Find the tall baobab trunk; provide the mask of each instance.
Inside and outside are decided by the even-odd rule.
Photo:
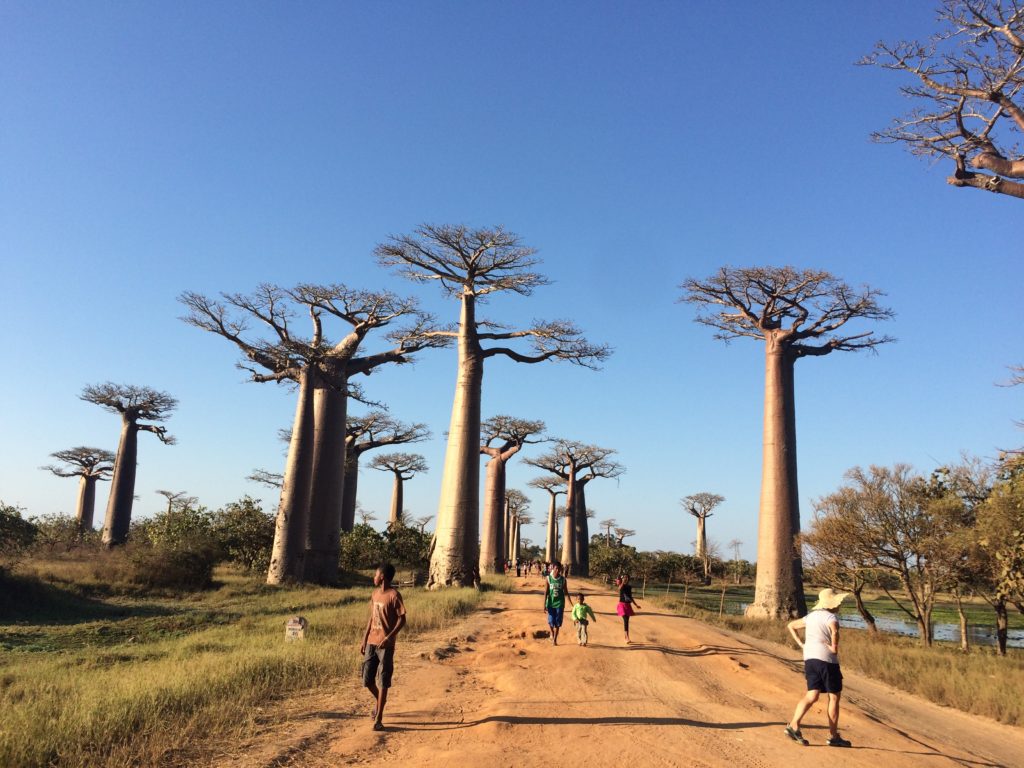
[[[499,456],[495,456],[487,463],[484,496],[483,522],[481,527],[479,569],[480,573],[502,573],[505,560],[502,554],[505,539],[502,518],[505,513],[505,490],[506,486],[505,461]]]
[[[93,524],[95,504],[95,491],[97,476],[80,475],[79,490],[77,506],[76,519],[79,531],[83,533],[93,529]]]
[[[802,588],[800,559],[794,540],[800,529],[797,471],[794,379],[794,358],[772,334],[766,334],[766,363],[762,486],[760,503],[757,571],[754,600],[745,612],[750,616],[773,619],[802,616],[807,610]]]
[[[519,560],[521,549],[521,522],[517,514],[514,518],[512,544],[512,555],[511,560],[515,563]]]
[[[448,436],[435,533],[435,546],[432,553],[427,586],[434,589],[446,586],[470,586],[478,583],[479,543],[479,447],[481,416],[481,397],[484,363],[477,335],[475,316],[475,296],[463,292],[458,343],[458,372]]]
[[[120,438],[112,478],[102,537],[102,542],[107,548],[122,544],[126,541],[130,525],[134,498],[137,462],[138,426],[134,420],[123,417]]]
[[[510,550],[511,532],[511,519],[507,499],[504,505],[503,522],[503,538],[501,550],[504,554],[504,560],[508,560],[508,554]]]
[[[403,497],[403,479],[400,472],[393,472],[394,477],[392,499],[388,525],[388,529],[394,529],[402,519]]]
[[[296,411],[275,528],[275,536],[267,579],[267,584],[278,584],[303,578],[313,460],[313,441],[312,436],[314,420],[313,373],[307,365],[300,375]]]
[[[703,582],[705,585],[710,584],[710,556],[707,548],[706,525],[706,516],[702,515],[696,515],[697,526],[696,557],[701,561],[703,576]]]
[[[309,509],[303,579],[319,584],[329,584],[337,581],[342,517],[344,471],[346,447],[345,436],[347,403],[346,384],[343,379],[329,385],[322,380],[314,390],[313,401],[313,448]]]
[[[577,575],[583,577],[589,577],[589,528],[585,496],[585,486],[588,480],[587,478],[582,478],[576,482],[577,486],[575,500],[576,511],[575,515]]]
[[[345,456],[344,475],[342,494],[341,531],[350,532],[354,529],[357,496],[358,478],[360,453],[349,446]]]
[[[550,563],[557,559],[558,541],[557,516],[557,494],[551,494],[547,523],[547,531],[545,553],[545,561]]]
[[[570,466],[566,480],[566,511],[563,535],[561,561],[563,572],[569,575],[576,575],[576,545],[577,545],[575,516],[576,516],[575,503],[577,487],[576,478],[576,471],[574,466]]]

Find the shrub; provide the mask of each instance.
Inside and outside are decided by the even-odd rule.
[[[37,531],[32,549],[35,554],[53,555],[59,552],[68,552],[81,547],[87,547],[94,548],[100,544],[100,536],[99,532],[92,530],[82,532],[76,519],[63,515],[46,515],[38,518],[32,518],[31,522],[36,526]]]
[[[130,566],[127,576],[131,582],[147,588],[193,590],[205,589],[212,585],[213,570],[219,558],[216,546],[211,542],[181,542],[175,546],[161,545],[136,545],[128,555]]]
[[[356,570],[374,567],[384,559],[386,554],[386,543],[384,538],[381,534],[365,523],[355,524],[353,531],[341,534],[340,547],[340,564],[343,569],[350,570]]]
[[[266,570],[269,566],[275,531],[275,521],[273,516],[264,512],[257,501],[246,495],[238,501],[230,503],[213,514],[212,531],[213,538],[225,559],[250,571]]]
[[[6,504],[0,500],[0,577],[15,564],[32,544],[37,534],[37,527],[31,522],[22,517],[23,510],[16,506]]]

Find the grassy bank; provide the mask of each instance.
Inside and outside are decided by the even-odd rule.
[[[189,765],[191,750],[199,739],[233,739],[250,732],[259,719],[272,713],[275,697],[316,686],[355,672],[359,663],[357,647],[366,621],[369,584],[344,588],[270,588],[258,578],[222,571],[217,574],[219,589],[185,596],[94,598],[56,584],[23,584],[22,589],[37,589],[29,616],[0,628],[0,764],[8,768],[39,766]],[[478,605],[484,594],[470,589],[432,593],[410,588],[403,592],[410,613],[406,638],[446,626]],[[303,614],[310,623],[305,642],[284,643],[284,621],[292,614]]]
[[[937,644],[931,648],[921,647],[914,639],[891,635],[872,637],[864,630],[842,629],[841,658],[844,667],[943,705],[992,718],[1010,725],[1024,725],[1024,653],[1011,648],[1006,658],[999,658],[993,649],[976,647],[966,655],[950,644]],[[726,614],[719,618],[717,599],[709,611],[688,598],[686,606],[680,596],[658,596],[649,589],[648,597],[667,610],[758,638],[776,642],[795,650],[795,645],[786,630],[785,623],[750,619],[740,616]]]

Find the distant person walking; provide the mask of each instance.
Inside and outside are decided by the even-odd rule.
[[[544,603],[551,635],[552,644],[557,645],[559,633],[562,624],[566,598],[572,605],[572,600],[568,593],[567,579],[561,574],[561,566],[560,562],[553,562],[551,572],[545,579],[545,599]]]
[[[809,744],[800,731],[801,720],[823,692],[828,695],[827,715],[829,730],[828,747],[851,747],[851,742],[842,738],[838,732],[839,709],[843,678],[841,673],[838,655],[839,639],[839,627],[837,613],[842,602],[849,593],[839,593],[827,588],[820,592],[818,601],[807,616],[788,623],[787,628],[798,645],[802,648],[808,692],[798,703],[792,719],[785,729],[786,736],[805,746]],[[800,628],[806,630],[803,643],[797,633]]]
[[[634,615],[634,605],[637,611],[642,607],[633,599],[632,588],[629,582],[630,578],[628,574],[623,574],[617,581],[619,589],[618,603],[616,609],[617,613],[623,620],[625,644],[630,644],[629,627],[629,622],[630,616]]]
[[[591,607],[585,603],[585,597],[582,592],[577,594],[577,600],[572,611],[572,617],[577,629],[578,644],[585,647],[588,643],[588,628],[589,620],[593,620],[596,624],[596,617]]]
[[[370,597],[370,615],[360,650],[363,656],[362,671],[363,684],[369,690],[375,701],[373,713],[375,731],[384,731],[382,720],[393,673],[396,637],[406,624],[406,611],[401,594],[391,585],[395,575],[395,567],[388,562],[377,567],[374,577],[375,589]]]

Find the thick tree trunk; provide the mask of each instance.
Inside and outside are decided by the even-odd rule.
[[[769,336],[766,340],[766,365],[762,485],[759,516],[758,557],[754,600],[746,611],[748,616],[773,619],[798,617],[806,614],[799,557],[794,542],[799,529],[794,382],[793,375],[794,359],[778,341]]]
[[[403,480],[400,472],[394,472],[394,478],[392,500],[388,525],[389,529],[394,529],[402,519],[402,509],[404,500],[403,487]]]
[[[993,605],[996,615],[996,625],[997,651],[999,656],[1005,657],[1007,653],[1008,629],[1008,613],[1005,600],[999,599]]]
[[[479,582],[479,451],[482,386],[484,363],[477,335],[475,316],[475,297],[463,294],[458,343],[458,372],[447,444],[435,533],[435,544],[431,558],[427,587],[433,589],[449,586],[471,586]]]
[[[137,449],[138,427],[134,420],[122,419],[122,426],[117,455],[115,461],[101,542],[108,548],[123,544],[126,540],[130,526],[134,496],[137,461]]]
[[[521,523],[517,515],[514,522],[514,527],[512,549],[512,556],[511,558],[514,564],[519,561],[521,549]]]
[[[879,631],[873,616],[867,608],[863,600],[862,589],[853,589],[854,598],[857,610],[864,622],[872,637],[877,637]]]
[[[507,501],[503,504],[503,538],[500,550],[503,554],[503,560],[506,561],[510,558],[508,556],[510,549],[511,532],[510,527],[511,521]],[[504,568],[504,561],[502,564]]]
[[[76,517],[78,528],[80,533],[88,532],[93,530],[93,524],[95,504],[95,493],[97,477],[82,475],[80,478]]]
[[[279,584],[303,579],[305,549],[308,520],[313,460],[313,373],[306,367],[300,376],[297,406],[276,520],[275,535],[267,578],[267,584]]]
[[[558,555],[557,503],[557,495],[551,494],[547,523],[547,531],[545,551],[545,562],[550,563],[557,559]]]
[[[576,529],[575,518],[576,476],[575,468],[570,466],[566,483],[567,494],[566,505],[566,512],[564,521],[561,561],[563,572],[568,575],[576,575]]]
[[[917,623],[920,640],[925,647],[931,647],[933,643],[933,631],[931,617],[931,608],[920,608]]]
[[[347,418],[347,384],[343,381],[333,381],[339,388],[322,383],[314,389],[313,450],[311,484],[303,579],[319,584],[330,584],[337,581],[343,500],[343,489],[346,446],[345,433]]]
[[[710,584],[710,560],[707,549],[706,528],[706,517],[702,516],[696,516],[697,524],[696,555],[702,564],[703,578],[703,583],[706,585]]]
[[[505,560],[503,553],[504,536],[503,531],[504,524],[502,519],[505,513],[505,463],[500,456],[493,456],[486,466],[484,497],[483,522],[481,527],[479,569],[480,573],[502,573]]]
[[[589,577],[589,526],[587,514],[585,493],[586,479],[577,483],[577,490],[575,503],[576,507],[576,524],[577,546],[576,554],[577,564],[577,575],[583,577]]]
[[[359,464],[360,452],[349,446],[346,452],[342,496],[341,531],[350,532],[354,529],[357,498]]]

